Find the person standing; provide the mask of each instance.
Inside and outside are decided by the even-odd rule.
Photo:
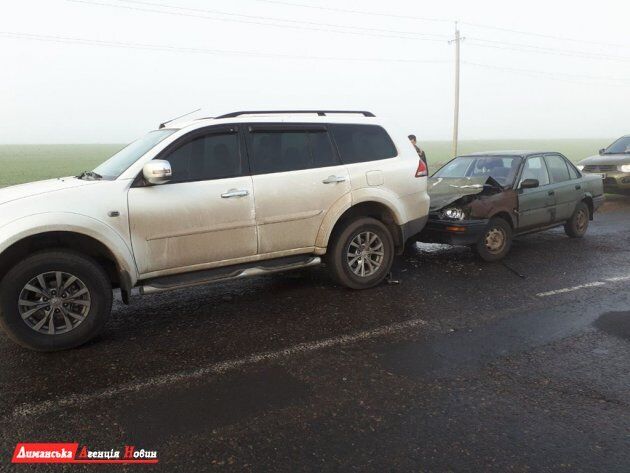
[[[416,150],[418,154],[420,159],[424,162],[428,170],[428,164],[425,152],[417,145],[417,140],[415,135],[412,134],[408,136],[408,137],[411,142]]]

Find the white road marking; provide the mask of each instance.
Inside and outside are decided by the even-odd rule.
[[[598,286],[602,286],[606,284],[606,282],[596,281],[594,282],[588,283],[572,287],[555,290],[536,294],[539,297],[546,297],[559,294],[571,292],[586,288],[594,287]]]
[[[301,343],[281,350],[258,353],[243,358],[214,363],[194,370],[158,376],[147,380],[127,383],[92,392],[87,394],[72,394],[36,403],[28,403],[20,405],[13,410],[13,417],[40,415],[66,407],[83,405],[102,398],[109,398],[119,395],[169,385],[213,375],[222,374],[245,366],[288,357],[384,336],[421,326],[426,325],[426,321],[418,318],[348,335],[344,335],[317,341]]]
[[[603,281],[596,281],[579,285],[573,287],[557,289],[557,290],[550,291],[538,293],[535,295],[538,297],[546,297],[576,291],[587,288],[602,286],[606,285],[608,283],[612,283],[626,281],[630,281],[630,275],[626,275],[624,276],[612,277],[603,279]]]
[[[624,281],[630,280],[630,275],[626,276],[614,277],[605,279],[605,281],[611,282],[615,282]]]

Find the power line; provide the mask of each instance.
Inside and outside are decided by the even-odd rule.
[[[531,32],[503,27],[462,21],[461,24],[476,28],[486,29],[498,31],[529,36],[555,40],[556,41],[563,41],[602,46],[611,47],[630,48],[630,45],[626,44],[612,43],[594,41],[568,37],[535,32]]]
[[[593,85],[593,82],[577,82],[571,79],[583,80],[581,79],[601,81],[597,85],[624,86],[630,86],[630,77],[609,77],[575,74],[528,69],[517,68],[466,61],[462,61],[462,64],[489,69],[515,73],[547,78],[554,80]]]
[[[254,0],[256,1],[264,3],[304,8],[343,13],[357,14],[367,16],[387,17],[401,19],[408,19],[428,22],[453,23],[452,19],[424,17],[409,15],[396,14],[381,12],[372,12],[368,11],[335,7],[329,7],[317,5],[310,5],[297,3],[281,0]]]
[[[422,17],[411,15],[396,14],[381,12],[374,12],[370,11],[313,5],[309,5],[283,0],[252,0],[257,2],[304,8],[321,10],[342,13],[348,13],[369,16],[385,17],[430,22],[453,23],[457,19],[449,18]],[[597,45],[602,46],[630,48],[628,44],[611,43],[594,41],[575,38],[514,29],[503,27],[457,20],[460,25],[465,25],[477,28],[487,29],[512,33],[555,40]]]
[[[48,42],[122,48],[174,52],[180,52],[219,55],[229,55],[249,57],[268,57],[281,59],[304,60],[318,60],[351,62],[380,62],[410,64],[422,64],[426,63],[437,64],[444,64],[448,61],[440,60],[427,60],[384,58],[350,57],[320,56],[292,55],[260,52],[254,51],[210,49],[143,43],[138,43],[91,39],[52,35],[46,35],[18,32],[12,32],[0,31],[0,36],[15,39],[23,39]]]
[[[148,2],[127,0],[118,0],[141,5],[151,5],[169,9],[170,11],[153,8],[146,6],[137,6],[116,4],[93,0],[67,0],[71,2],[97,6],[101,6],[125,9],[129,10],[187,17],[217,21],[232,22],[301,30],[308,30],[367,36],[440,42],[446,42],[447,35],[429,34],[412,32],[360,27],[351,27],[340,25],[285,19],[274,17],[269,17],[239,14],[215,10],[194,9]],[[209,16],[208,13],[234,17],[239,18],[224,18]],[[270,23],[266,21],[282,22],[295,24]],[[205,14],[186,12],[181,10],[200,12]],[[414,35],[413,38],[407,35]]]
[[[470,37],[469,39],[477,46],[518,51],[558,55],[591,59],[598,59],[616,61],[630,61],[630,56],[621,56],[590,52],[553,48],[522,43],[515,43],[507,41],[501,41]]]

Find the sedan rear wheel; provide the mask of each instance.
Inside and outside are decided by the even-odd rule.
[[[580,202],[577,206],[572,216],[565,224],[565,232],[569,237],[576,238],[581,238],[584,236],[588,229],[590,218],[590,212],[588,206],[584,202]]]

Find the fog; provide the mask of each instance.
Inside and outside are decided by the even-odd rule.
[[[454,45],[448,43],[458,19],[462,37],[460,139],[523,138],[585,138],[612,137],[630,133],[630,3],[621,1],[577,2],[453,1],[449,2],[379,1],[234,0],[228,1],[175,0],[26,0],[5,3],[0,21],[0,141],[4,143],[90,143],[127,142],[169,118],[202,107],[201,117],[244,109],[363,109],[394,119],[422,140],[451,139],[453,117]]]

